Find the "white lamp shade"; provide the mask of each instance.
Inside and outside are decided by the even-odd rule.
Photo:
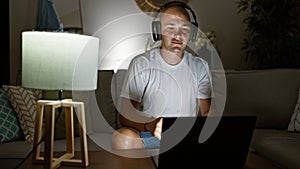
[[[99,39],[95,37],[70,33],[56,32],[48,32],[30,31],[22,33],[22,86],[29,88],[48,90],[72,90],[83,91],[96,90],[97,85]]]

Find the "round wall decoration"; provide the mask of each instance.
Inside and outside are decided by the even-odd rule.
[[[175,1],[173,0],[135,0],[136,3],[139,8],[144,12],[148,14],[152,12],[155,12],[164,4],[171,1]],[[176,1],[181,1],[186,3],[190,0],[178,0]]]

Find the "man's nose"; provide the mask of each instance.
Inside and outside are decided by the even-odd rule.
[[[180,28],[176,28],[174,32],[174,36],[175,38],[179,38],[182,37],[183,34]]]

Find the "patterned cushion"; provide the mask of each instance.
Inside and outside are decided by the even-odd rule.
[[[20,86],[9,86],[5,85],[4,84],[3,89],[7,91],[8,95],[8,97],[16,113],[22,130],[25,137],[25,141],[27,141],[32,142],[34,137],[34,127],[36,115],[37,107],[37,100],[42,98],[42,91],[40,90],[33,90],[24,88]]]
[[[291,131],[296,132],[294,131],[300,132],[300,87],[299,89],[298,98],[296,104],[293,114],[292,114],[290,122],[288,127],[288,131]]]
[[[21,128],[20,128],[18,120],[14,110],[9,101],[7,97],[7,93],[1,88],[0,89],[0,142],[6,142],[13,141],[19,139],[21,139],[23,136]]]

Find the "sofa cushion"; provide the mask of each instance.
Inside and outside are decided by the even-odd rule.
[[[297,103],[296,103],[294,111],[291,117],[291,119],[288,127],[288,131],[295,131],[300,132],[300,87],[299,89]]]
[[[114,90],[113,85],[113,78],[114,74],[113,71],[106,70],[108,71],[99,71],[98,75],[98,87],[96,91],[95,90],[96,96],[96,97],[100,111],[103,116],[108,124],[113,128],[116,129],[117,127],[117,118],[116,113],[117,111],[113,101],[113,98],[114,96],[112,92]],[[97,130],[98,129],[94,130],[97,131]]]
[[[32,142],[27,142],[23,140],[17,140],[15,141],[3,143],[0,144],[0,150],[1,148],[0,155],[0,159],[3,158],[8,158],[6,159],[13,158],[23,158],[27,156],[31,151],[33,147],[33,146]]]
[[[252,148],[260,155],[272,161],[281,168],[288,169],[292,169],[299,168],[300,164],[299,156],[300,152],[300,135],[299,133],[289,132],[285,130],[260,129],[256,129],[253,134],[251,145],[251,149]]]
[[[224,111],[224,114],[236,114],[257,115],[257,128],[287,129],[288,123],[289,125],[291,115],[295,107],[295,103],[297,99],[297,94],[300,84],[300,69],[269,69],[271,70],[226,71],[227,93],[226,103]]]
[[[40,90],[33,90],[24,88],[20,86],[14,86],[4,85],[3,88],[7,91],[8,95],[8,97],[12,105],[12,106],[17,114],[18,119],[24,135],[25,136],[25,140],[30,142],[33,141],[34,135],[34,127],[36,115],[37,107],[37,99],[41,99],[42,97],[42,91]]]
[[[17,140],[22,138],[23,136],[21,128],[20,128],[18,120],[15,112],[13,108],[10,103],[9,98],[8,100],[7,93],[2,89],[4,88],[0,88],[0,142],[7,142]]]

